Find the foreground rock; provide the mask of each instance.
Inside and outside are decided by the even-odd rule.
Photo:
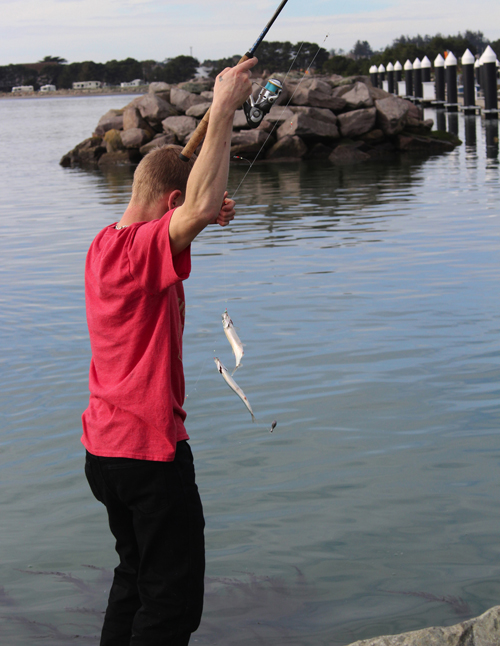
[[[411,154],[437,154],[449,151],[461,142],[455,136],[440,132],[432,132],[432,121],[423,121],[421,108],[408,101],[373,87],[366,76],[347,78],[332,76],[288,82],[283,94],[257,129],[249,129],[243,110],[237,111],[234,118],[231,150],[234,157],[274,161],[320,160],[335,165],[349,165]],[[152,149],[168,143],[185,145],[213,100],[212,81],[200,79],[174,86],[163,83],[151,83],[148,94],[137,97],[122,109],[109,110],[99,121],[93,134],[65,155],[60,162],[62,166],[96,167],[114,164],[135,164]],[[263,86],[267,80],[263,78],[256,80]]]
[[[354,642],[351,646],[500,646],[500,605],[492,608],[479,617],[446,628],[434,627],[398,635],[378,637]]]

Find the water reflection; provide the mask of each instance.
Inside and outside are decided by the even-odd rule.
[[[486,119],[485,122],[486,144],[486,155],[488,159],[498,159],[499,148],[498,119]]]
[[[441,109],[437,109],[436,112],[436,129],[442,131],[446,131],[446,114],[445,110]]]
[[[318,162],[305,164],[255,165],[241,188],[237,198],[240,203],[252,205],[252,210],[261,216],[253,224],[257,226],[265,226],[270,232],[290,221],[307,218],[307,228],[326,231],[338,226],[343,217],[349,217],[350,224],[375,226],[375,222],[381,214],[378,210],[382,206],[388,210],[399,209],[401,202],[396,208],[394,202],[395,197],[402,200],[403,205],[411,198],[412,186],[421,182],[421,169],[426,159],[402,159],[398,161],[341,168]],[[229,193],[241,180],[243,170],[237,167],[231,169]]]
[[[236,198],[241,228],[236,233],[248,234],[248,228],[275,233],[289,228],[289,223],[294,221],[297,228],[293,235],[282,238],[273,237],[273,244],[294,244],[315,232],[325,233],[334,229],[342,228],[345,218],[349,218],[349,228],[355,227],[355,232],[380,231],[384,229],[383,218],[389,213],[400,215],[406,213],[406,206],[412,198],[414,188],[422,182],[422,169],[428,157],[401,158],[380,164],[370,164],[343,168],[320,162],[277,164],[256,164],[239,186],[247,171],[246,167],[236,164],[231,166],[228,189],[230,195],[240,186]],[[130,194],[134,168],[119,167],[104,170],[81,170],[76,172],[92,176],[105,203],[122,205],[127,202]],[[206,231],[206,238],[218,243],[220,233],[214,228]],[[355,243],[357,235],[353,235],[350,243]]]
[[[476,129],[476,115],[464,115],[465,139],[467,153],[475,152],[477,144]]]
[[[457,136],[458,136],[459,130],[459,114],[455,112],[451,112],[447,114],[448,118],[448,132],[449,132]]]
[[[87,177],[92,179],[92,184],[96,186],[99,194],[106,196],[106,203],[113,204],[122,204],[130,198],[133,176],[136,167],[124,165],[113,167],[104,167],[101,169],[83,169],[77,168],[69,170],[65,169],[65,173],[71,173]]]

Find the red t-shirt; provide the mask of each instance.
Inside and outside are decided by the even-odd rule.
[[[160,461],[174,460],[177,441],[189,438],[183,425],[186,415],[182,407],[185,395],[182,355],[182,337],[185,313],[184,290],[181,282],[189,277],[191,266],[189,247],[173,259],[170,248],[169,225],[173,210],[160,219],[149,222],[139,222],[119,230],[110,225],[98,234],[88,251],[85,269],[86,308],[92,355],[89,379],[90,402],[82,417],[83,431],[82,441],[87,450],[94,455]]]

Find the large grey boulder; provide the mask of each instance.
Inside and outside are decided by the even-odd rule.
[[[337,121],[337,116],[330,110],[325,108],[321,108],[304,106],[293,106],[288,109],[294,114],[303,114],[313,119],[317,119],[317,120],[335,124]]]
[[[354,87],[355,83],[348,83],[350,84],[339,85],[333,88],[332,91],[332,96],[337,97],[342,97],[347,93],[351,91]]]
[[[239,132],[233,132],[231,140],[231,155],[246,154],[258,153],[264,145],[270,146],[274,143],[274,139],[269,137],[267,133],[262,130],[255,129],[251,130],[243,130]]]
[[[380,88],[375,87],[368,83],[367,87],[373,100],[379,100],[393,96],[393,95]]]
[[[266,159],[270,160],[277,159],[300,159],[306,155],[308,149],[306,145],[299,136],[286,136],[278,141],[271,147],[266,156]]]
[[[114,129],[121,130],[123,126],[123,110],[117,110],[111,109],[101,117],[96,128],[95,133],[96,136],[102,136],[109,130]]]
[[[408,105],[408,116],[415,119],[419,121],[423,119],[423,109],[419,106],[415,104],[408,100],[405,100]]]
[[[187,116],[178,116],[174,117],[169,117],[162,121],[163,130],[167,133],[172,132],[176,135],[178,140],[182,141],[196,129],[197,125],[197,121],[193,117]]]
[[[342,77],[340,81],[334,85],[337,87],[349,85],[351,86],[358,82],[363,83],[369,87],[372,87],[370,78],[368,76],[360,75],[348,77]]]
[[[368,161],[370,158],[368,154],[361,151],[354,145],[344,144],[342,145],[338,145],[328,157],[329,161],[335,165],[341,166],[357,164],[363,162]]]
[[[450,627],[433,627],[397,635],[377,637],[354,642],[349,646],[498,646],[500,642],[500,606],[496,606],[478,617]]]
[[[94,136],[84,140],[73,149],[65,155],[64,155],[60,161],[60,165],[64,167],[72,167],[76,166],[91,167],[96,167],[101,156],[106,153],[105,145],[104,147],[102,137]]]
[[[290,107],[284,107],[277,105],[273,105],[269,113],[265,116],[265,120],[273,124],[277,123],[280,125],[285,122],[293,119],[294,113]]]
[[[367,86],[363,83],[357,81],[349,91],[342,95],[342,97],[346,102],[346,109],[353,110],[372,107],[374,103]]]
[[[200,119],[203,118],[211,106],[211,102],[205,102],[197,104],[192,106],[186,110],[186,116],[189,116]]]
[[[375,101],[375,105],[377,112],[377,123],[379,127],[385,135],[392,136],[402,132],[407,121],[407,117],[409,110],[408,102],[395,96],[390,97]]]
[[[166,133],[164,134],[160,134],[154,137],[154,139],[140,148],[141,155],[145,155],[151,151],[157,148],[170,144],[176,144],[176,136],[172,133]]]
[[[293,119],[282,124],[277,132],[277,138],[281,139],[287,136],[298,136],[304,139],[316,140],[319,139],[336,139],[340,136],[336,124],[312,118],[306,114],[298,113],[293,115]]]
[[[158,127],[165,118],[177,115],[178,113],[172,105],[155,94],[150,93],[143,96],[136,102],[132,102],[139,111],[141,116],[151,125],[154,127]]]
[[[386,138],[382,130],[377,128],[366,133],[360,137],[364,142],[370,146],[375,146],[379,145],[384,142]]]
[[[332,147],[328,146],[321,142],[318,142],[309,149],[305,159],[312,160],[325,160],[329,157],[332,152]]]
[[[139,111],[136,107],[130,106],[124,110],[123,117],[123,130],[128,130],[126,129],[141,127],[141,124],[145,123],[143,118],[141,116]]]
[[[148,122],[142,117],[140,112],[138,108],[130,106],[124,110],[123,117],[123,130],[125,131],[131,129],[139,128],[144,130],[150,134],[150,137],[153,137],[155,133],[154,129],[150,126]]]
[[[333,74],[328,77],[324,79],[331,87],[334,87],[338,85],[338,83],[342,81],[344,77],[340,75],[336,74]]]
[[[334,111],[341,111],[346,105],[344,99],[332,96],[332,89],[330,85],[322,80],[313,80],[305,81],[297,87],[292,99],[292,104],[297,105],[307,105],[313,107],[327,108]]]
[[[214,84],[214,79],[210,77],[199,77],[194,80],[184,82],[179,84],[177,87],[188,92],[200,95],[204,91],[209,91],[213,88]]]
[[[375,125],[377,112],[375,107],[357,110],[339,115],[338,118],[340,126],[340,130],[343,137],[350,138],[359,136],[371,130]]]
[[[197,94],[195,94],[179,88],[172,88],[170,94],[171,99],[171,103],[180,111],[185,113],[188,109],[194,105],[202,103],[206,103],[206,99]]]
[[[149,85],[149,93],[156,94],[160,98],[164,100],[170,104],[170,90],[171,86],[164,82],[154,82]]]
[[[103,138],[103,144],[105,145],[107,153],[115,152],[124,149],[125,147],[122,141],[121,134],[119,130],[115,129],[111,129],[106,132]]]
[[[148,88],[149,93],[162,93],[169,92],[171,88],[171,86],[165,82],[153,82],[149,84],[149,90]]]
[[[129,148],[138,149],[151,140],[152,136],[149,132],[140,128],[132,128],[121,132],[121,139],[124,147]]]

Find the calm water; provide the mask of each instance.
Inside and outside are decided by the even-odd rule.
[[[186,284],[188,310],[185,344],[188,422],[207,519],[208,580],[205,616],[193,643],[242,646],[251,644],[340,645],[371,636],[457,622],[500,603],[499,451],[499,202],[498,130],[485,130],[480,118],[460,118],[447,124],[469,142],[446,156],[342,169],[321,165],[278,164],[254,167],[238,193],[239,216],[230,230],[207,229],[193,247],[193,275]],[[0,101],[0,174],[2,179],[0,253],[0,374],[2,518],[0,540],[0,635],[2,644],[25,645],[43,639],[46,644],[96,643],[115,556],[103,509],[92,497],[83,475],[79,417],[86,405],[89,352],[84,312],[83,267],[87,247],[99,229],[119,218],[130,196],[131,171],[89,172],[60,168],[59,158],[91,132],[102,113],[127,101],[122,97]],[[215,354],[229,366],[234,360],[222,330],[220,314],[227,307],[245,345],[244,365],[235,376],[255,409],[257,425],[215,371]],[[229,185],[234,190],[246,169],[233,168]]]

